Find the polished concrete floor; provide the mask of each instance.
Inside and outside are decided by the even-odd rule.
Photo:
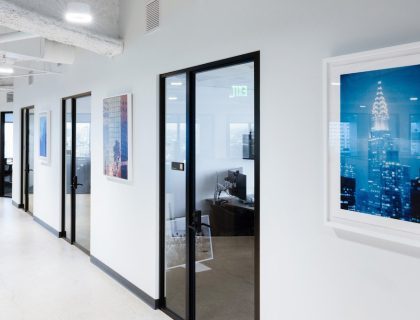
[[[90,240],[91,218],[91,194],[77,194],[76,197],[76,232],[75,230],[76,243],[90,252]],[[71,195],[67,193],[65,202],[66,204],[66,216],[65,220],[66,226],[67,237],[70,238],[71,228]]]
[[[96,267],[90,263],[88,256],[75,247],[70,245],[65,241],[58,239],[33,221],[32,217],[20,210],[13,207],[10,199],[0,198],[0,319],[9,320],[152,320],[170,319],[159,311],[154,311],[140,300]]]

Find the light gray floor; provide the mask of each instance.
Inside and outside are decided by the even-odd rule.
[[[22,211],[13,207],[10,199],[0,199],[0,319],[9,320],[133,320],[141,319],[148,320],[169,320],[162,312],[153,310],[89,262],[89,257],[81,251],[62,240],[55,237],[33,221],[32,217]]]
[[[254,237],[248,236],[234,236],[230,237],[212,237],[213,253],[213,259],[199,263],[206,269],[196,272],[196,306],[197,318],[201,320],[254,320]],[[185,309],[185,268],[180,267],[169,270],[166,275],[166,299],[168,307],[180,315],[184,315]],[[184,245],[181,250],[185,249]]]

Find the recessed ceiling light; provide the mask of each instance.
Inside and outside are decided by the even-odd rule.
[[[340,86],[340,82],[331,82],[331,85],[334,86]]]
[[[410,101],[417,101],[418,99],[418,97],[412,97],[411,96]]]
[[[173,97],[175,96],[171,97],[168,97],[168,101],[169,100],[173,101],[178,100],[178,97]]]
[[[181,86],[184,84],[181,82],[171,82],[171,85],[174,86]]]
[[[93,18],[91,12],[90,7],[88,4],[81,2],[70,2],[67,7],[67,10],[65,14],[65,19],[69,22],[79,24],[88,24],[92,22]]]
[[[0,67],[0,74],[12,74],[14,73],[14,69],[10,67]]]

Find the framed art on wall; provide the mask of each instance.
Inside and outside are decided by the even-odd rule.
[[[324,60],[324,79],[325,87],[324,96],[326,120],[326,192],[327,196],[326,221],[329,226],[356,232],[414,246],[420,246],[420,43],[400,46],[328,59]]]
[[[103,100],[103,139],[104,174],[108,177],[118,179],[122,181],[127,181],[131,180],[132,170],[131,162],[132,146],[132,94],[125,94],[118,96],[110,97]]]
[[[51,141],[50,132],[50,111],[45,111],[47,112],[43,112],[39,113],[39,157],[42,163],[47,164],[50,162],[50,139]]]

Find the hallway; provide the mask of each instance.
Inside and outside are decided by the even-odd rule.
[[[20,210],[13,207],[9,199],[0,198],[0,319],[11,320],[122,320],[160,320],[169,319],[162,312],[153,310],[96,267],[90,263],[88,256],[75,247],[70,245],[61,239],[57,239],[45,229],[33,221],[32,217]]]

